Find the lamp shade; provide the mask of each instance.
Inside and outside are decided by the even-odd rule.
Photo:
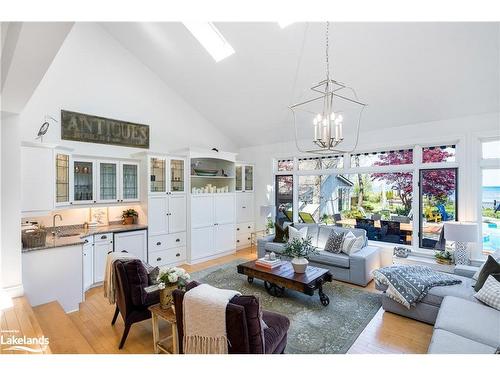
[[[478,235],[478,227],[476,223],[467,223],[451,221],[444,223],[444,235],[445,239],[449,241],[462,242],[473,242],[477,241]]]

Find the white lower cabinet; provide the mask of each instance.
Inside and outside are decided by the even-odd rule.
[[[94,278],[94,283],[99,283],[104,281],[104,277],[105,271],[106,260],[108,253],[113,251],[113,233],[94,234],[94,250],[93,254],[94,262],[94,272],[93,270]]]
[[[93,258],[94,253],[93,248],[93,244],[92,240],[86,239],[87,242],[83,245],[83,291],[86,291],[93,285],[94,281],[93,271],[94,267],[93,266]]]
[[[237,248],[241,248],[248,247],[251,245],[251,233],[254,232],[254,227],[255,227],[253,222],[244,222],[242,223],[237,223],[236,226],[236,244]]]
[[[190,263],[195,263],[218,256],[218,254],[225,253],[235,250],[236,246],[235,213],[235,198],[234,194],[212,194],[199,196],[193,195],[191,198],[191,247],[189,257]]]
[[[136,256],[143,261],[147,262],[147,230],[138,230],[134,231],[115,233],[114,238],[114,252],[126,252]]]
[[[154,267],[159,266],[178,264],[184,262],[186,255],[186,247],[177,247],[179,248],[174,248],[158,251],[150,252],[149,257],[149,264]]]

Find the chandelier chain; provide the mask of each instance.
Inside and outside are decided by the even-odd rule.
[[[327,80],[329,80],[330,75],[329,56],[329,21],[327,21],[326,24],[326,53],[325,51],[326,59],[326,66],[327,76]]]

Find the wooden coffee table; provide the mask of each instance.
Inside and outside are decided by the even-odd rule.
[[[238,273],[246,275],[249,283],[253,283],[254,278],[263,280],[266,291],[271,295],[277,297],[281,297],[286,288],[294,290],[309,295],[314,295],[315,290],[318,290],[320,301],[324,306],[328,305],[330,301],[328,296],[323,291],[323,283],[332,281],[332,275],[329,270],[317,267],[308,266],[304,274],[299,274],[294,272],[292,264],[288,261],[283,261],[282,265],[274,269],[268,269],[264,267],[256,265],[254,261],[250,261],[237,266]]]

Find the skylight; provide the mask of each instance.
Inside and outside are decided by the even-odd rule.
[[[185,26],[210,54],[216,62],[218,62],[231,55],[235,52],[232,47],[212,22],[184,22]]]

